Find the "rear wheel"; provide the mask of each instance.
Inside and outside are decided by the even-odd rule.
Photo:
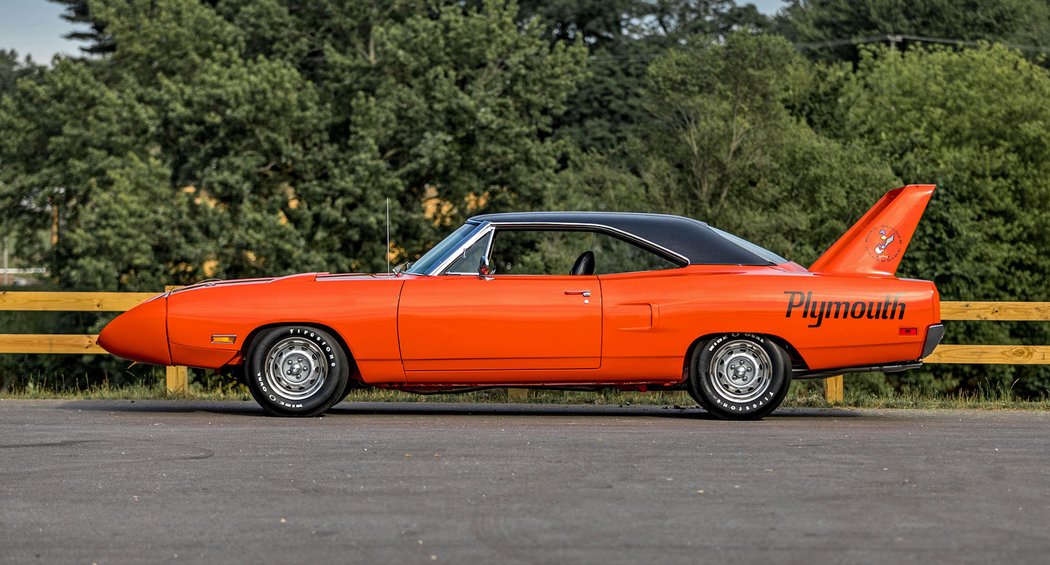
[[[786,394],[791,381],[791,362],[785,350],[767,338],[755,334],[736,333],[719,336],[705,342],[695,349],[690,363],[689,392],[712,415],[725,419],[759,419],[770,413],[779,406]]]
[[[245,370],[248,387],[256,401],[269,413],[284,416],[318,416],[341,399],[339,395],[345,390],[349,374],[349,365],[346,353],[338,341],[329,333],[314,327],[296,325],[271,328],[260,333],[253,342],[247,355]]]

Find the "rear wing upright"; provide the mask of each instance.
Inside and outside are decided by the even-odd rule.
[[[934,190],[936,185],[908,185],[888,192],[818,259],[810,266],[809,271],[817,273],[866,275],[871,276],[894,276],[903,255],[913,235],[919,221]]]

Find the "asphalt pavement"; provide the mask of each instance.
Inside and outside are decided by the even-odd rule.
[[[320,419],[269,418],[250,402],[136,401],[0,401],[0,563],[579,563],[1046,563],[1050,558],[1050,413],[1003,411],[782,410],[758,423],[709,420],[698,408],[401,403],[342,404]]]

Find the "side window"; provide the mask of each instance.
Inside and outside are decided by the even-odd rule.
[[[594,254],[594,274],[606,274],[657,270],[677,268],[677,264],[648,250],[618,238],[599,232],[572,230],[515,230],[503,229],[496,232],[491,248],[490,261],[495,268],[495,274],[536,275],[568,275],[581,254],[589,251]]]
[[[455,261],[446,269],[445,274],[477,275],[480,262],[488,249],[489,244],[492,238],[492,232],[490,232],[470,246],[461,254],[460,258]]]
[[[590,248],[591,236],[590,232],[574,231],[504,230],[497,230],[493,244],[489,261],[495,266],[495,274],[534,275],[568,275],[579,254]]]

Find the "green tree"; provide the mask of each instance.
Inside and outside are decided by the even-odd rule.
[[[537,24],[516,25],[517,6],[494,3],[439,5],[406,1],[378,5],[337,2],[296,3],[283,0],[256,2],[230,1],[218,5],[218,13],[244,33],[247,54],[289,62],[313,84],[325,109],[326,161],[314,181],[294,185],[310,215],[311,248],[324,250],[325,266],[344,269],[379,269],[384,265],[382,212],[385,198],[392,199],[396,260],[410,260],[442,235],[448,225],[483,207],[495,209],[536,205],[550,189],[562,145],[550,139],[555,117],[565,110],[565,99],[579,81],[585,48],[545,41]],[[426,221],[421,221],[421,206],[428,211]]]
[[[816,77],[812,65],[801,58],[784,38],[731,33],[722,43],[693,42],[654,61],[649,70],[649,108],[653,117],[650,126],[625,148],[623,159],[631,164],[644,185],[646,201],[657,209],[699,218],[764,245],[804,265],[812,261],[885,191],[898,183],[888,167],[859,146],[822,137],[789,111]]]
[[[302,271],[379,269],[385,265],[384,198],[392,199],[399,255],[421,251],[452,223],[481,208],[530,207],[551,191],[561,145],[549,139],[553,122],[579,77],[584,48],[548,43],[537,26],[517,27],[515,6],[437,7],[405,3],[383,9],[333,2],[299,10],[297,2],[223,2],[221,10],[190,0],[98,0],[87,13],[105,24],[105,38],[112,49],[100,58],[61,62],[40,85],[13,93],[0,118],[14,135],[5,140],[4,198],[21,216],[26,230],[49,230],[56,212],[60,234],[54,247],[43,239],[34,250],[60,284],[72,288],[149,288],[164,283]],[[116,253],[124,237],[143,242],[152,253],[138,259],[155,267],[126,264],[132,255]],[[118,203],[141,222],[127,222],[97,202]],[[266,20],[309,27],[278,37]],[[127,226],[122,232],[100,229],[104,217]],[[133,206],[152,202],[164,210],[163,217]],[[126,233],[144,225],[164,228]],[[435,212],[423,222],[423,206]]]
[[[778,29],[794,42],[827,44],[808,52],[819,58],[837,58],[856,61],[859,54],[857,45],[841,43],[861,39],[886,38],[888,34],[895,34],[955,40],[984,40],[1050,47],[1050,5],[1044,0],[914,0],[903,2],[896,0],[793,0],[777,18]]]
[[[520,19],[527,21],[538,18],[552,41],[577,41],[587,46],[589,53],[586,63],[586,75],[570,98],[567,111],[556,119],[554,126],[556,136],[570,141],[582,150],[610,150],[624,143],[633,129],[649,118],[644,105],[646,72],[649,63],[669,47],[676,46],[696,34],[717,37],[739,30],[756,31],[768,27],[768,20],[751,5],[739,6],[728,0],[618,0],[611,2],[588,0],[562,0],[555,2],[529,0],[521,3]]]
[[[581,75],[584,47],[549,42],[538,25],[517,26],[517,6],[498,3],[433,5],[414,1],[382,6],[340,2],[299,3],[274,0],[214,3],[191,0],[96,0],[83,13],[100,31],[98,57],[59,60],[34,81],[21,80],[0,100],[0,202],[29,242],[22,246],[32,263],[48,266],[54,286],[79,290],[151,290],[214,276],[229,278],[308,271],[379,270],[387,263],[383,220],[384,198],[392,199],[396,260],[410,260],[466,215],[483,209],[538,207],[553,190],[563,143],[551,139],[552,123]],[[81,374],[78,362],[57,360],[47,370]],[[106,369],[95,360],[95,375]]]
[[[27,56],[20,61],[17,52],[14,50],[0,49],[0,97],[14,91],[18,80],[24,77],[38,76],[43,68],[32,61],[31,57]]]
[[[96,55],[113,52],[114,47],[112,39],[107,32],[107,21],[96,14],[95,5],[91,0],[47,0],[65,7],[62,18],[71,23],[80,26],[85,26],[67,33],[64,37],[82,43],[81,50],[88,54]]]
[[[939,186],[902,265],[902,274],[935,280],[943,299],[1047,301],[1050,296],[1050,140],[1045,132],[1050,131],[1050,72],[1025,60],[1019,53],[997,45],[965,50],[913,50],[903,53],[883,49],[867,51],[842,103],[848,109],[845,130],[855,140],[870,147],[906,182],[936,182]],[[1013,388],[1025,394],[1045,394],[1050,388],[1050,371],[1032,366],[936,368],[946,388]],[[1046,344],[1050,335],[1041,324],[952,323],[947,341]]]
[[[5,98],[0,106],[0,128],[7,133],[0,142],[0,158],[6,165],[0,173],[0,198],[9,217],[21,230],[24,252],[36,259],[33,264],[45,264],[66,288],[139,288],[139,284],[117,284],[120,277],[142,277],[142,267],[154,273],[145,284],[160,284],[159,268],[150,256],[137,265],[128,265],[124,268],[81,268],[95,261],[117,260],[123,262],[129,259],[119,251],[108,257],[84,256],[82,245],[94,236],[83,225],[97,209],[93,206],[95,197],[110,191],[131,158],[151,164],[147,148],[141,143],[144,135],[152,126],[153,113],[143,105],[98,81],[86,65],[61,59],[40,81],[21,81],[16,93]],[[36,235],[42,233],[54,233],[56,245]],[[120,213],[143,214],[143,210],[129,210]],[[153,228],[148,224],[140,225],[148,234]],[[119,241],[112,241],[111,246],[119,249]]]
[[[352,154],[372,171],[388,170],[390,187],[385,195],[397,198],[398,208],[411,213],[437,198],[451,206],[445,212],[429,218],[439,231],[484,207],[495,210],[536,206],[553,187],[553,177],[561,147],[550,138],[554,118],[565,110],[565,100],[580,78],[584,48],[546,41],[534,23],[519,29],[515,21],[516,7],[487,3],[480,8],[447,7],[434,14],[417,15],[372,27],[357,49],[326,47],[324,77],[355,77],[352,81],[326,79],[333,112],[333,127],[348,134],[345,143],[353,147]],[[431,225],[417,226],[403,225],[399,231],[421,243],[433,243],[439,235]]]

